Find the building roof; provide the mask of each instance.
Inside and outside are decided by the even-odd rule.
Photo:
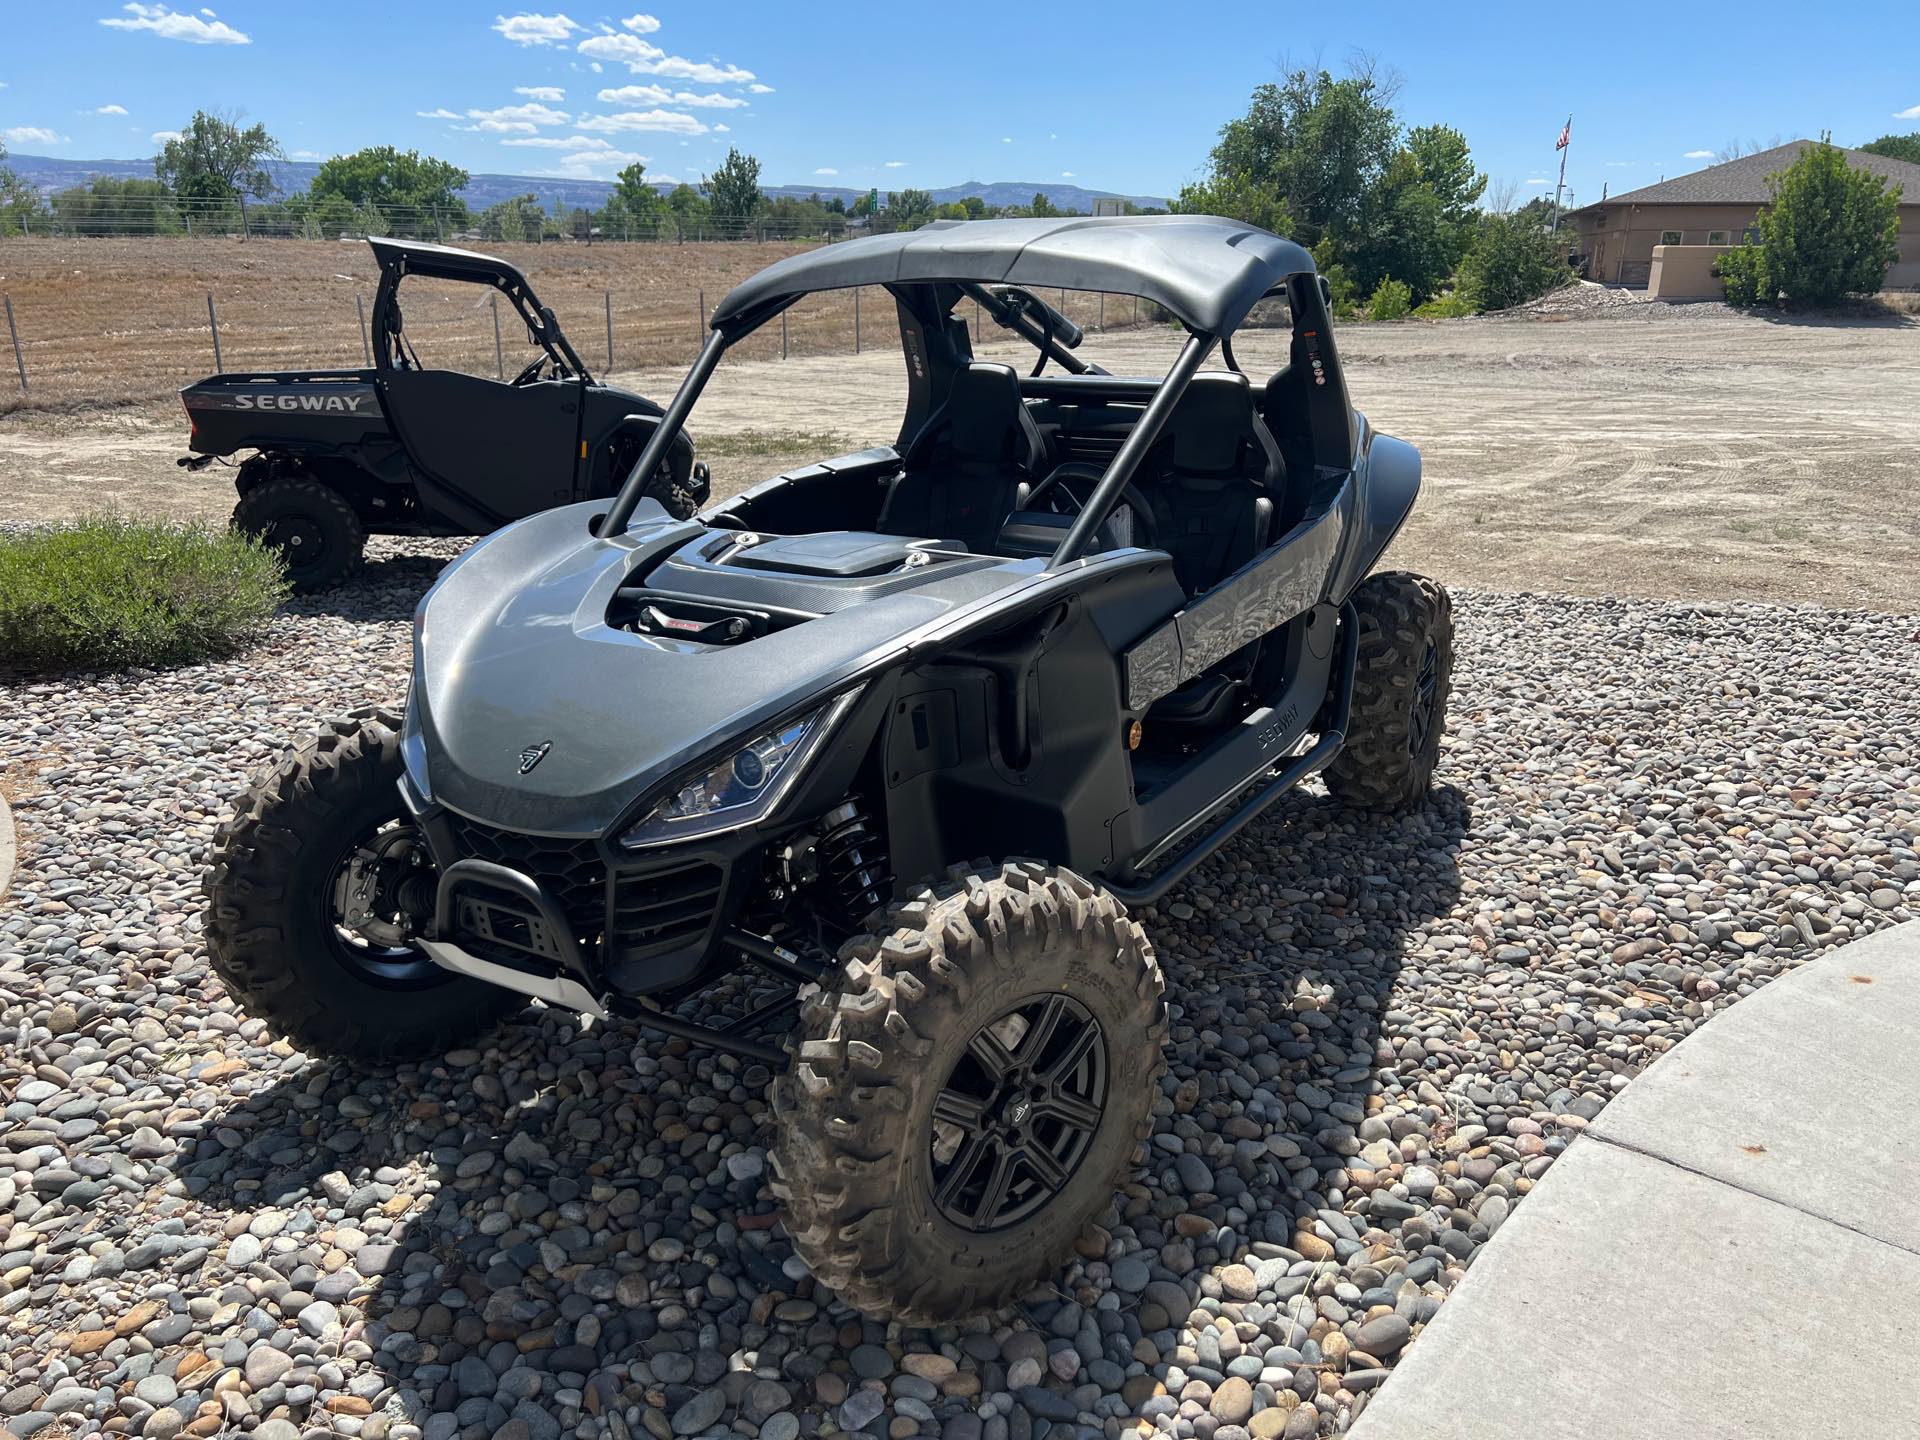
[[[1765,204],[1773,198],[1768,176],[1788,167],[1814,141],[1799,140],[1617,195],[1581,208],[1587,212],[1600,206],[1678,204]],[[1920,204],[1920,165],[1860,150],[1840,147],[1849,164],[1880,176],[1901,187],[1903,203]]]
[[[714,329],[734,329],[757,323],[784,301],[810,292],[859,286],[966,282],[1137,295],[1160,305],[1195,330],[1217,335],[1230,333],[1261,298],[1290,275],[1314,272],[1313,260],[1301,246],[1244,222],[1199,215],[939,221],[919,229],[831,244],[776,262],[736,287],[713,312]]]

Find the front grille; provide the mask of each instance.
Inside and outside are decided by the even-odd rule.
[[[616,874],[608,949],[612,961],[641,959],[700,941],[705,936],[719,903],[724,873],[716,864],[693,860],[670,869],[636,874]]]
[[[589,947],[605,929],[606,875],[594,841],[524,835],[487,826],[448,811],[448,820],[461,858],[472,858],[499,864],[532,878],[560,906],[577,941]]]

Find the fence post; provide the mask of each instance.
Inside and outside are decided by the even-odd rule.
[[[855,354],[861,353],[861,307],[860,290],[856,287],[853,292],[854,308]]]
[[[207,291],[207,307],[209,315],[216,366],[216,373],[224,373],[224,364],[222,358],[216,307],[211,291]]]
[[[789,338],[788,311],[783,309],[781,313],[782,360],[786,360],[789,355]]]
[[[696,355],[704,343],[706,308],[704,302],[704,288],[698,291],[696,319]]]
[[[1104,292],[1100,292],[1098,296],[1098,303],[1096,329],[1104,331]]]
[[[495,293],[489,297],[492,315],[496,349],[496,366],[497,378],[504,380],[504,366],[502,342],[497,300],[499,296]]]
[[[976,299],[975,304],[974,331],[972,339],[972,343],[977,346],[981,341],[982,328],[981,311],[979,303]]]
[[[441,218],[436,206],[432,211],[436,232],[436,241],[443,241],[444,237]]]
[[[614,367],[614,345],[610,290],[605,290],[603,293],[605,304],[607,350],[607,368],[610,373]]]
[[[3,296],[8,326],[18,369],[21,390],[24,395],[28,390],[28,382],[23,353],[15,322],[10,296]]]
[[[363,344],[363,354],[366,367],[370,369],[373,367],[373,358],[363,299],[356,291],[355,297],[359,331]]]

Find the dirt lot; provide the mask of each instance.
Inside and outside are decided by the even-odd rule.
[[[1482,588],[1682,598],[1806,601],[1907,613],[1915,610],[1920,524],[1912,497],[1920,482],[1920,323],[1897,320],[1801,323],[1733,314],[1717,306],[1628,305],[1583,318],[1506,318],[1345,328],[1340,337],[1355,400],[1379,428],[1417,443],[1425,455],[1429,489],[1393,556],[1397,563]],[[0,519],[49,518],[101,504],[223,517],[232,502],[222,471],[189,478],[172,466],[185,432],[179,409],[167,404],[88,412],[18,412],[0,417]],[[724,366],[692,421],[724,494],[835,447],[892,440],[904,390],[897,350],[817,357]],[[1085,350],[1120,372],[1164,367],[1177,341],[1169,329],[1091,336]],[[1282,337],[1263,331],[1242,336],[1240,361],[1256,374],[1278,363]],[[682,354],[620,378],[659,397],[675,385]],[[754,247],[707,246],[752,268]]]

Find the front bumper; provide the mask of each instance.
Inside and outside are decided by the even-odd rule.
[[[423,949],[443,966],[589,1013],[604,1013],[604,997],[669,993],[697,984],[716,963],[725,930],[758,880],[758,841],[752,836],[712,836],[714,843],[635,852],[610,840],[536,836],[494,827],[423,800],[410,784],[402,784],[403,797],[425,836],[440,874],[434,922]]]

